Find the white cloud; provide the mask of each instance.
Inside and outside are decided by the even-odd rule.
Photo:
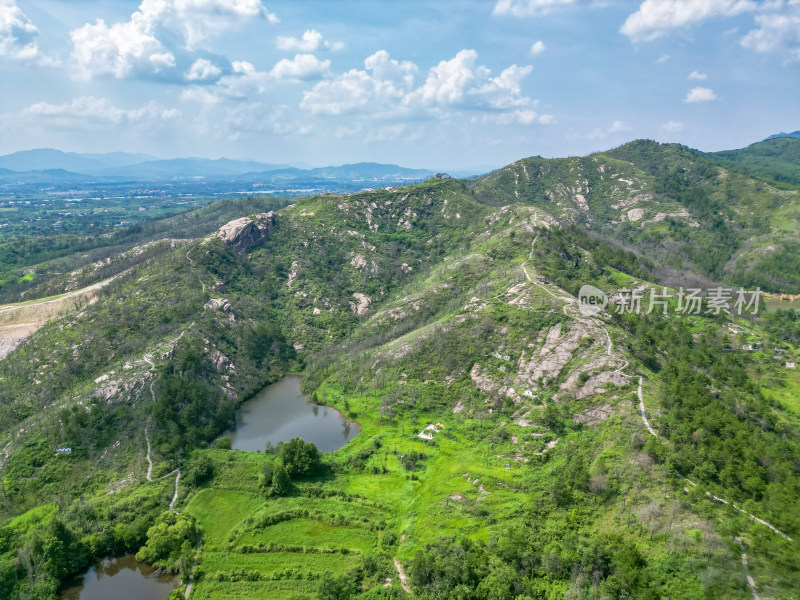
[[[182,29],[188,45],[192,46],[206,37],[214,35],[251,19],[262,18],[271,23],[277,23],[279,19],[265,8],[260,0],[142,0],[140,11],[151,16],[153,20],[162,23],[171,29]]]
[[[312,89],[305,92],[300,107],[316,114],[338,115],[355,112],[388,118],[446,116],[452,111],[480,111],[488,114],[476,118],[482,122],[533,124],[553,122],[552,115],[540,115],[533,110],[535,103],[522,90],[521,82],[532,70],[531,66],[511,65],[494,78],[489,68],[477,64],[477,53],[473,50],[461,50],[452,59],[443,61],[430,69],[423,83],[415,87],[418,66],[408,61],[399,62],[391,58],[386,51],[382,50],[365,59],[365,70],[353,69],[331,80],[317,83]]]
[[[688,103],[705,102],[717,100],[716,94],[711,89],[702,87],[696,87],[689,91],[684,101]]]
[[[98,18],[95,24],[88,23],[70,32],[73,47],[72,56],[79,78],[88,79],[98,75],[122,78],[131,76],[152,77],[175,81],[180,81],[188,67],[189,72],[199,58],[192,47],[206,37],[253,18],[277,19],[267,12],[259,0],[142,0],[138,10],[132,13],[128,21],[109,24]]]
[[[173,53],[168,51],[154,35],[152,26],[145,19],[141,13],[135,12],[130,21],[125,23],[118,23],[108,26],[103,19],[98,19],[95,25],[88,24],[70,33],[73,44],[73,58],[79,67],[81,76],[88,79],[94,76],[108,75],[118,78],[123,78],[139,70],[158,74],[165,68],[175,67],[175,58]]]
[[[321,33],[312,29],[304,32],[301,39],[289,36],[278,36],[276,40],[276,47],[280,50],[302,53],[309,53],[324,50],[340,50],[344,45],[340,42],[330,42],[324,39]]]
[[[537,55],[541,53],[546,50],[546,46],[542,40],[537,40],[531,47],[530,51],[532,55]]]
[[[759,27],[747,33],[741,40],[742,46],[761,53],[775,52],[783,54],[788,61],[800,61],[800,0],[791,0],[787,3],[779,1],[766,7],[763,13],[756,16],[755,21]]]
[[[691,80],[706,80],[708,77],[708,75],[704,73],[699,72],[696,70],[694,70],[689,74],[688,79]]]
[[[481,117],[473,116],[471,122],[493,123],[500,125],[510,125],[514,124],[527,125],[539,124],[546,125],[554,123],[554,116],[550,114],[541,114],[531,109],[518,109],[513,111],[500,113],[485,113]]]
[[[322,79],[330,74],[329,68],[332,61],[329,60],[320,60],[312,54],[298,54],[292,59],[283,59],[278,62],[269,73],[271,77],[278,80],[287,80],[294,81]]]
[[[683,131],[686,126],[681,122],[671,120],[663,124],[662,124],[660,128],[663,133],[677,133]]]
[[[194,86],[183,90],[181,97],[185,100],[189,100],[209,104],[218,103],[224,101],[244,101],[264,93],[268,88],[270,77],[269,73],[257,70],[253,64],[246,61],[233,61],[232,66],[232,72],[222,77],[213,86]]]
[[[222,70],[209,60],[201,58],[196,60],[192,65],[186,75],[186,79],[190,81],[197,81],[212,80],[217,78],[221,74]]]
[[[94,124],[140,123],[144,121],[160,121],[178,118],[182,113],[176,109],[168,109],[153,101],[147,103],[137,108],[129,109],[119,108],[107,99],[90,96],[82,96],[64,104],[53,104],[45,102],[34,103],[23,110],[23,117],[35,117],[40,123],[43,118],[52,124],[63,126]]]
[[[508,15],[520,18],[535,17],[541,16],[564,7],[574,4],[576,0],[498,0],[495,5],[493,11],[493,15]]]
[[[16,4],[14,0],[0,0],[0,55],[23,60],[36,59],[40,53],[36,41],[39,32],[37,28],[28,18]]]
[[[490,72],[488,68],[481,66],[475,67],[474,63],[477,58],[477,53],[473,50],[462,50],[452,59],[448,61],[442,61],[430,70],[424,85],[414,92],[414,97],[424,105],[441,104],[453,104],[462,102],[468,89],[473,89],[477,80],[486,80]]]
[[[416,65],[408,61],[400,62],[391,58],[385,50],[380,50],[365,60],[366,71],[353,69],[330,81],[319,82],[311,90],[305,91],[300,107],[316,114],[326,114],[335,115],[366,109],[373,113],[397,109],[403,98],[409,91],[414,82],[415,75],[418,69]]]
[[[487,67],[475,64],[478,54],[473,50],[462,50],[451,60],[443,61],[431,69],[424,84],[405,99],[408,104],[419,103],[424,106],[442,106],[455,105],[474,108],[508,109],[527,105],[531,101],[521,91],[521,82],[532,70],[531,66],[520,67],[513,65],[504,70],[499,77],[490,77],[491,72]]]
[[[671,56],[668,54],[663,54],[655,61],[655,64],[662,64],[670,60]]]
[[[701,22],[714,17],[725,17],[734,16],[745,12],[757,10],[758,6],[753,0],[644,0],[637,11],[629,16],[619,31],[635,41],[649,41],[664,35],[670,30]]]
[[[418,72],[418,66],[410,61],[404,61],[400,62],[390,58],[390,55],[384,50],[379,50],[365,60],[365,68],[373,72],[373,76],[380,80],[392,82],[401,87],[411,87]]]

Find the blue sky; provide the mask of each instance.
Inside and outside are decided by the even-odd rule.
[[[158,155],[251,158],[274,163],[338,164],[368,160],[442,169],[504,164],[528,155],[562,156],[606,149],[639,137],[680,142],[706,151],[742,147],[775,132],[800,130],[800,0],[517,0],[425,2],[384,0],[264,2],[257,0],[69,0],[0,0],[0,154],[43,146],[78,152],[132,151]]]

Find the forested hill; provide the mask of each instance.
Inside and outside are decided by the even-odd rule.
[[[778,292],[800,293],[800,179],[800,139],[783,138],[761,142],[739,151],[704,154],[679,145],[638,140],[604,153],[564,159],[526,158],[475,181],[472,192],[479,201],[496,206],[516,201],[530,204],[550,213],[561,223],[573,223],[622,247],[630,249],[654,262],[658,275],[668,283],[692,277]]]
[[[679,146],[640,141],[580,159],[524,159],[477,180],[433,179],[418,185],[304,199],[290,206],[262,199],[224,202],[147,226],[141,234],[65,255],[63,247],[37,268],[56,275],[6,287],[8,300],[21,291],[40,299],[0,307],[0,331],[25,325],[34,332],[0,361],[0,598],[55,599],[60,581],[101,556],[131,552],[192,582],[192,598],[451,598],[522,600],[545,598],[792,598],[800,584],[800,406],[797,401],[800,328],[797,312],[686,311],[674,289],[701,282],[795,292],[800,282],[791,245],[797,245],[798,189]],[[231,450],[226,433],[242,401],[287,373],[302,374],[306,396],[359,422],[362,432],[341,449],[323,457],[299,441],[255,453]],[[613,310],[618,291],[657,288],[671,296],[662,310]],[[585,315],[576,296],[587,283],[613,299],[603,313]]]

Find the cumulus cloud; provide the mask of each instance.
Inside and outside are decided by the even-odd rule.
[[[706,80],[708,77],[708,75],[704,73],[699,72],[696,70],[694,70],[689,74],[688,79],[691,80]]]
[[[398,106],[413,84],[415,75],[418,70],[416,65],[408,61],[400,62],[391,58],[385,50],[380,50],[365,60],[365,70],[352,69],[332,80],[319,82],[310,90],[305,91],[301,107],[315,114],[323,114],[336,115],[366,109],[374,113],[389,110]]]
[[[186,75],[186,79],[190,81],[202,81],[216,79],[221,74],[222,70],[208,59],[201,58],[196,60],[192,65]]]
[[[331,63],[331,60],[320,60],[312,54],[298,54],[292,59],[283,59],[278,62],[269,73],[271,77],[278,80],[283,80],[296,81],[321,79],[330,74],[329,68]]]
[[[121,78],[132,76],[151,77],[179,81],[188,68],[188,78],[199,57],[193,47],[204,38],[252,18],[276,19],[272,13],[268,13],[259,0],[142,0],[138,10],[132,13],[128,21],[109,24],[99,18],[94,24],[88,23],[70,32],[73,47],[72,57],[80,77],[86,79],[98,76]],[[214,70],[209,68],[205,72],[207,77]]]
[[[537,40],[531,47],[530,51],[532,55],[537,55],[541,53],[546,50],[546,46],[542,40]]]
[[[510,16],[521,18],[536,17],[544,15],[564,7],[574,4],[577,0],[498,0],[495,5],[493,11],[493,15]]]
[[[620,29],[621,33],[629,37],[634,41],[649,41],[664,35],[671,30],[707,20],[716,17],[727,17],[758,9],[758,5],[752,0],[645,0],[640,6],[637,11],[630,15]]]
[[[536,102],[523,93],[521,83],[532,70],[530,66],[511,65],[496,76],[486,67],[477,63],[477,53],[473,50],[462,50],[449,60],[444,60],[429,70],[423,81],[417,82],[419,67],[411,62],[393,60],[384,49],[365,59],[365,70],[353,69],[335,78],[317,83],[312,89],[305,92],[301,107],[315,114],[337,115],[355,113],[372,118],[398,119],[445,118],[458,114],[476,123],[513,124],[548,124],[554,121],[553,115],[537,113]]]
[[[671,120],[663,124],[662,124],[660,128],[662,132],[667,134],[672,133],[677,133],[683,131],[686,126],[681,122]]]
[[[22,60],[38,58],[39,50],[36,40],[39,32],[37,28],[28,18],[16,4],[14,0],[0,0],[0,55]]]
[[[326,50],[340,50],[344,45],[340,42],[330,42],[324,39],[321,33],[312,29],[304,32],[302,38],[298,38],[289,36],[278,36],[276,40],[276,47],[280,50],[302,53],[308,53]]]
[[[500,123],[520,123],[524,124],[552,122],[552,115],[540,115],[533,110],[534,102],[523,92],[521,82],[532,70],[531,66],[511,65],[494,78],[487,67],[477,64],[477,53],[473,50],[462,50],[449,60],[444,60],[429,70],[422,84],[415,84],[419,69],[414,63],[407,61],[400,62],[391,58],[386,51],[382,50],[365,59],[365,70],[353,69],[331,80],[319,82],[312,89],[305,92],[301,107],[315,114],[337,115],[354,112],[391,117],[410,116],[439,116],[447,114],[449,110],[484,111],[487,115],[475,117],[479,120]]]
[[[264,93],[268,88],[270,80],[269,72],[260,71],[251,63],[244,61],[234,61],[230,73],[219,78],[213,85],[195,86],[183,90],[182,95],[183,99],[209,104],[213,104],[225,101],[245,101]]]
[[[718,98],[712,89],[701,87],[698,86],[689,91],[684,101],[688,103],[692,103],[713,101]]]
[[[412,104],[418,102],[424,106],[437,105],[441,106],[454,105],[475,108],[509,109],[527,105],[531,101],[522,93],[521,82],[532,70],[531,66],[520,67],[513,65],[504,70],[498,77],[491,77],[491,72],[487,67],[475,64],[478,54],[473,50],[462,50],[451,60],[443,61],[431,69],[424,84],[407,97],[406,101]]]
[[[754,20],[759,27],[750,31],[741,40],[742,46],[761,53],[775,52],[783,54],[789,62],[800,61],[800,0],[791,0],[785,3],[781,1],[768,5],[762,14],[757,15]]]
[[[151,101],[137,108],[127,109],[117,107],[109,99],[90,96],[83,96],[63,104],[54,104],[43,102],[32,104],[22,111],[23,117],[29,116],[34,117],[38,120],[47,119],[50,124],[61,126],[96,124],[140,123],[144,121],[160,121],[174,119],[180,116],[181,112],[176,109],[167,109],[157,102]]]

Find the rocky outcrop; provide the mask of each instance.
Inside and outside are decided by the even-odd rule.
[[[221,227],[214,235],[241,252],[248,252],[269,238],[275,221],[273,212],[268,212],[232,220]]]
[[[226,313],[233,313],[233,307],[227,299],[223,298],[213,298],[204,304],[204,308],[206,309],[225,312]]]
[[[356,300],[356,302],[349,302],[351,310],[355,314],[360,317],[365,315],[368,311],[368,306],[372,301],[367,295],[360,293],[354,293],[353,296]]]
[[[216,371],[221,373],[235,370],[235,365],[223,354],[219,350],[214,350],[208,355]]]

